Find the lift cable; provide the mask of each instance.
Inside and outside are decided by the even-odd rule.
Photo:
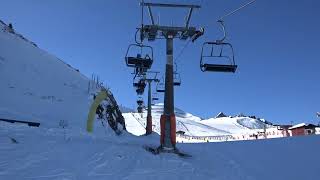
[[[232,15],[238,11],[248,6],[256,1],[257,0],[251,0],[251,1],[247,3],[232,11],[224,15],[219,18],[220,21],[223,21],[223,19],[231,15]]]
[[[229,16],[230,16],[242,9],[254,3],[256,0],[252,0],[247,3],[243,5],[242,5],[236,9],[235,9],[232,11],[231,11],[228,13],[222,16],[219,16],[221,17],[217,19],[218,24],[220,20],[221,23],[221,21],[224,22],[223,18],[224,19]],[[204,25],[203,27],[206,29],[207,28],[211,27],[211,25]],[[203,1],[204,3],[204,0]]]
[[[223,23],[223,19],[227,17],[232,15],[242,9],[250,5],[256,1],[257,0],[251,0],[251,1],[247,3],[232,11],[220,17],[218,21],[219,23]],[[190,38],[186,43],[181,49],[175,59],[175,61],[178,65],[180,59],[179,59],[180,57],[183,53],[186,48],[189,44],[191,40]],[[202,0],[201,4],[203,4],[203,0]]]
[[[193,39],[191,39],[187,40],[187,42],[185,44],[180,50],[174,61],[177,63],[178,63],[180,59],[179,60],[180,57],[183,53],[186,48],[192,40]]]

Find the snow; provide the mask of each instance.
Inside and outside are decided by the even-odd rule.
[[[140,117],[133,113],[123,113],[123,115],[126,121],[126,129],[131,133],[137,136],[144,135],[146,131],[146,127],[145,122],[140,121],[139,119]],[[130,119],[129,121],[127,120]]]
[[[86,117],[90,103],[87,90],[89,79],[56,57],[35,46],[20,35],[10,33],[6,30],[6,26],[0,22],[0,86],[1,92],[0,113],[0,117],[5,118],[22,120],[40,122],[41,126],[52,127],[57,127],[60,120],[68,121],[69,125],[83,127],[86,122]]]
[[[222,130],[216,128],[202,123],[200,118],[189,113],[183,111],[177,108],[176,108],[175,112],[176,116],[176,121],[177,131],[184,131],[186,135],[192,135],[190,136],[197,135],[201,136],[216,135],[224,135],[229,134],[229,132]],[[136,124],[137,128],[141,129],[141,124],[145,128],[147,112],[145,110],[143,114],[135,113],[123,113],[124,116],[127,124]],[[157,104],[153,106],[152,107],[153,129],[156,133],[160,134],[160,118],[163,112],[163,104]],[[132,126],[133,127],[127,127],[128,131],[136,135],[140,135],[145,133],[145,129],[142,133],[137,133],[139,130]],[[135,122],[139,122],[138,124]]]
[[[196,116],[186,112],[178,108],[175,109],[177,131],[181,131],[185,132],[185,135],[192,136],[227,136],[233,134],[252,134],[263,131],[264,127],[268,128],[272,128],[272,126],[266,124],[262,121],[255,119],[247,117],[226,117],[205,119],[203,120]],[[123,113],[126,119],[127,124],[133,123],[138,125],[136,130],[133,126],[128,128],[128,131],[139,136],[145,132],[138,133],[139,129],[141,129],[141,123],[145,127],[147,113],[145,110],[142,114],[136,113]],[[160,103],[152,106],[153,129],[156,133],[160,134],[160,117],[163,112],[163,105],[164,104]]]
[[[128,108],[124,114],[128,131],[117,137],[110,127],[104,127],[97,119],[94,125],[94,133],[89,134],[85,130],[87,114],[92,100],[88,91],[89,79],[73,68],[54,56],[49,54],[19,34],[9,33],[5,24],[0,21],[0,117],[5,118],[41,122],[40,128],[31,127],[21,124],[13,124],[0,121],[0,180],[43,179],[58,180],[119,179],[213,179],[226,180],[230,179],[247,180],[258,180],[283,179],[298,180],[303,179],[310,180],[317,179],[320,170],[318,153],[320,149],[320,136],[310,136],[248,141],[212,143],[178,143],[177,148],[193,156],[189,158],[182,158],[172,154],[165,154],[153,155],[142,148],[146,145],[155,147],[159,146],[160,118],[163,111],[163,104],[153,105],[153,129],[155,133],[149,136],[145,136],[146,112],[140,114],[131,112]],[[264,128],[265,124],[261,121],[247,117],[234,117],[212,118],[204,120],[180,109],[176,108],[177,130],[184,131],[186,136],[206,138],[210,136],[219,138],[226,137],[236,134],[253,134]],[[58,127],[61,122],[68,124],[66,128]],[[201,142],[197,139],[192,139],[188,142]]]
[[[308,124],[304,123],[300,123],[298,124],[293,126],[288,129],[293,129],[305,126],[308,126]]]
[[[182,151],[192,155],[192,158],[182,158],[172,154],[153,155],[142,148],[143,145],[157,146],[159,138],[156,134],[149,136],[134,136],[127,133],[116,137],[110,128],[104,131],[98,123],[95,134],[89,134],[77,129],[39,128],[32,128],[22,125],[18,126],[6,123],[0,123],[0,179],[18,180],[23,179],[65,179],[69,180],[106,179],[214,179],[224,180],[231,179],[246,180],[250,179],[255,180],[285,179],[296,180],[304,179],[308,180],[317,179],[320,168],[318,164],[320,160],[318,153],[320,149],[320,136],[310,136],[265,140],[196,144],[177,144],[178,148]],[[15,138],[19,144],[12,143],[8,136]]]

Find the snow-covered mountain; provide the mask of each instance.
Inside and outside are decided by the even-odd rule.
[[[178,108],[175,108],[176,121],[177,131],[181,131],[185,132],[185,135],[194,136],[217,136],[235,134],[251,134],[261,130],[272,126],[267,124],[260,120],[248,117],[223,117],[206,119],[202,120],[201,118],[194,115],[186,112]],[[146,109],[142,114],[136,113],[123,113],[126,119],[126,123],[131,125],[126,128],[131,132],[136,135],[141,135],[145,133],[145,128],[147,112]],[[152,106],[153,127],[154,131],[160,134],[160,117],[163,112],[163,104],[161,103]]]
[[[39,48],[33,43],[11,29],[0,20],[0,91],[0,117],[28,121],[40,122],[41,126],[56,127],[61,120],[66,121],[72,126],[85,127],[89,104],[88,97],[88,85],[89,79],[80,73],[80,72],[56,57]]]

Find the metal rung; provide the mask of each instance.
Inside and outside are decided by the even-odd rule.
[[[212,64],[204,64],[202,67],[204,71],[220,72],[230,72],[235,73],[236,69],[237,69],[237,65],[228,65]]]

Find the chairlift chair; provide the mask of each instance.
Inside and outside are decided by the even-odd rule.
[[[174,72],[174,86],[180,86],[181,84],[181,78],[180,73]]]
[[[163,93],[165,92],[165,85],[163,81],[163,77],[161,82],[160,80],[157,84],[156,88],[156,92]]]
[[[137,81],[136,82],[136,78],[134,78],[133,86],[136,88],[136,92],[138,95],[142,95],[144,92],[146,85],[145,79],[142,78]]]
[[[137,109],[138,113],[143,113],[143,106],[138,106]]]
[[[137,101],[137,103],[139,106],[143,105],[144,101],[143,101],[142,97],[139,97]]]
[[[174,73],[173,76],[174,80],[173,78],[173,85],[176,86],[180,86],[181,84],[181,77],[179,72],[178,74],[178,66],[176,62],[175,63],[175,69],[173,73]]]
[[[235,73],[237,66],[235,63],[233,46],[229,43],[224,42],[226,35],[225,27],[222,20],[217,21],[222,27],[223,33],[224,31],[224,36],[222,39],[214,41],[215,42],[207,42],[203,43],[201,51],[200,66],[201,71],[206,72],[204,71],[215,72],[230,72]],[[216,63],[209,63],[211,62],[207,60],[209,59],[213,59],[217,61],[217,60],[226,61],[225,63],[220,63],[214,62]],[[210,52],[210,54],[205,53],[205,51],[209,46]],[[217,53],[213,50],[217,50],[220,52],[218,53]]]
[[[157,93],[153,93],[152,100],[153,101],[158,101],[159,100],[159,96],[158,98]]]
[[[152,100],[154,101],[158,101],[160,99],[157,97],[153,97]]]
[[[135,77],[133,84],[134,87],[137,88],[145,88],[146,86],[146,84],[145,79],[142,78],[137,81],[136,82],[136,78]]]
[[[148,69],[150,69],[153,63],[153,48],[150,46],[143,45],[142,43],[139,43],[135,44],[130,44],[127,50],[125,58],[127,67],[131,67],[145,71]],[[131,52],[133,48],[137,48],[140,49],[140,53],[136,53],[138,54],[136,56],[132,56],[130,50]],[[149,53],[145,53],[144,50],[145,49],[149,49]]]
[[[144,88],[137,88],[136,91],[137,95],[143,95],[144,91]]]

